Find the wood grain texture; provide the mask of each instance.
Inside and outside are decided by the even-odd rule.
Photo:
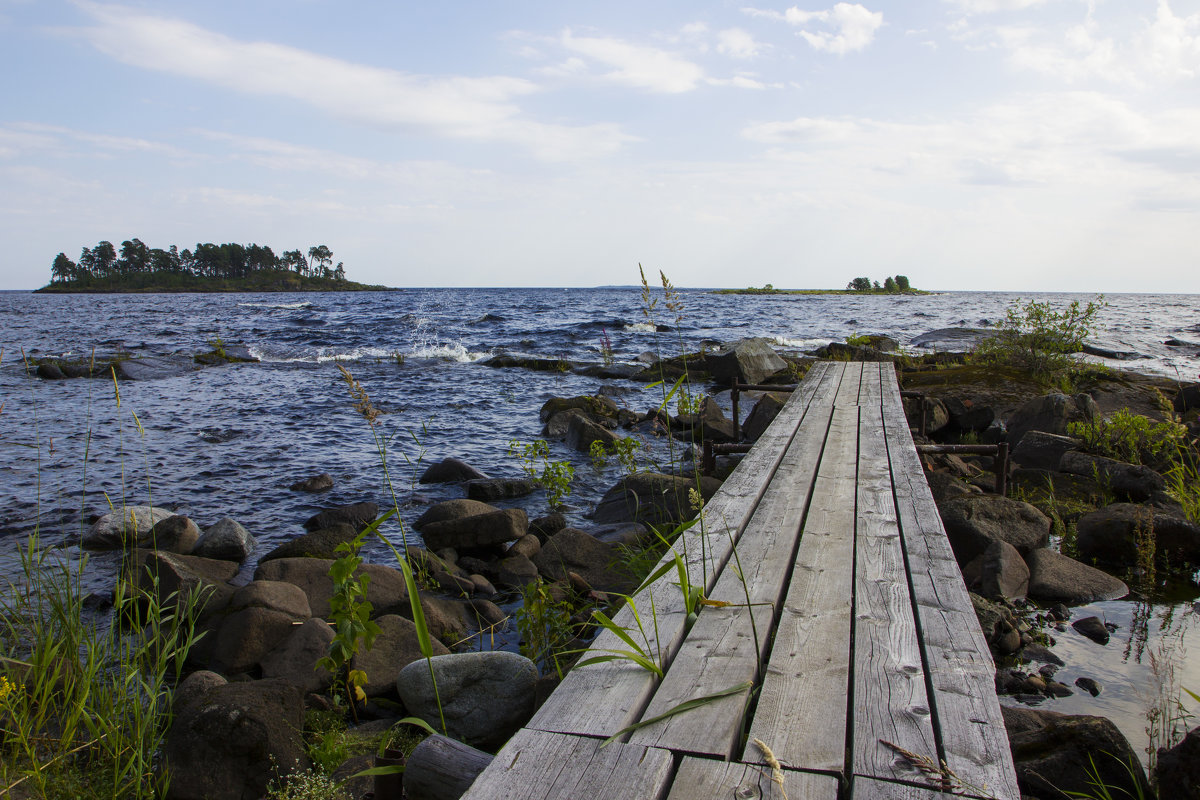
[[[792,557],[834,408],[826,402],[812,402],[796,434],[709,598],[727,606],[703,608],[642,718],[647,720],[690,700],[702,698],[743,683],[758,681],[760,666],[792,566]],[[629,741],[686,752],[730,758],[740,737],[750,690],[746,689],[633,732]]]
[[[602,748],[600,740],[524,729],[517,733],[476,780],[461,800],[637,800],[656,800],[665,796],[671,780],[673,758],[669,752],[615,742]]]
[[[686,757],[681,762],[667,800],[783,800],[785,796],[790,800],[838,800],[838,781],[831,776],[783,770],[783,788],[772,780],[772,770],[755,765]]]
[[[789,586],[750,733],[768,744],[781,764],[792,767],[840,772],[844,768],[849,697],[851,610],[855,517],[855,488],[857,463],[858,410],[853,406],[835,409]],[[762,752],[750,742],[742,756],[744,761],[761,762]]]
[[[895,380],[884,383],[883,413],[903,543],[906,551],[911,584],[931,686],[934,721],[942,749],[941,757],[966,783],[985,788],[999,798],[1019,798],[1007,734],[994,690],[994,665],[947,538],[912,441]]]
[[[803,420],[814,397],[828,397],[841,380],[842,365],[815,364],[768,429],[701,512],[701,522],[684,531],[673,545],[688,565],[689,580],[710,592],[731,551],[731,543],[738,540]],[[540,730],[605,737],[612,736],[641,717],[658,683],[658,678],[630,661],[616,661],[573,668],[528,725]],[[687,614],[674,569],[638,594],[612,617],[616,623],[636,633],[631,635],[643,646],[663,664],[669,666],[682,642]],[[589,654],[629,648],[616,635],[603,630],[589,647]],[[671,560],[673,554],[668,551],[663,560]]]
[[[936,760],[938,754],[926,691],[922,649],[918,639],[902,548],[882,419],[879,365],[868,364],[862,379],[857,494],[857,511],[852,743],[850,771],[855,774],[884,779],[911,779],[915,770],[880,741],[885,740]]]
[[[935,788],[912,784],[897,783],[859,777],[854,779],[850,796],[851,800],[948,800],[952,797],[959,796],[942,792]]]

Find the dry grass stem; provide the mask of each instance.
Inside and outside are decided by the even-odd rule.
[[[784,776],[780,763],[777,759],[768,745],[759,738],[753,738],[753,743],[759,748],[772,771],[771,780],[779,786],[783,800],[789,800],[786,790],[784,780]]]

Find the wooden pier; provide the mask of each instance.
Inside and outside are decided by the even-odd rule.
[[[994,667],[916,454],[891,363],[833,363],[816,363],[775,421],[673,547],[687,562],[690,580],[710,601],[689,624],[679,578],[673,569],[638,594],[614,618],[663,665],[663,678],[624,659],[572,669],[535,716],[499,753],[465,796],[468,800],[539,799],[583,800],[735,798],[857,800],[962,796],[1014,800],[1020,796],[994,685]],[[622,734],[628,726],[665,714],[686,701],[723,693],[720,698]],[[631,649],[617,636],[604,630],[590,647],[593,652]],[[918,768],[920,758],[958,777]]]

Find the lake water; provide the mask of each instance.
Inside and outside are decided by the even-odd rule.
[[[887,333],[902,343],[935,328],[988,326],[1020,297],[1063,304],[1093,295],[981,293],[944,293],[925,296],[723,296],[700,290],[680,290],[678,310],[668,309],[657,287],[649,311],[641,289],[414,289],[380,293],[141,295],[36,295],[25,292],[0,292],[0,570],[13,575],[16,547],[37,524],[49,544],[69,544],[91,517],[113,505],[153,502],[192,516],[203,527],[227,515],[239,520],[259,539],[260,553],[302,532],[301,523],[322,507],[368,499],[391,505],[375,441],[350,399],[336,364],[348,369],[385,413],[379,421],[402,514],[410,522],[429,503],[458,496],[455,487],[415,485],[415,478],[429,463],[454,455],[495,476],[519,475],[519,465],[508,453],[509,440],[531,441],[541,434],[538,410],[549,397],[594,393],[604,384],[619,402],[641,411],[659,403],[662,390],[627,381],[483,366],[480,361],[499,352],[598,364],[606,338],[618,363],[651,351],[670,354],[749,336],[768,336],[782,352],[797,352],[854,334]],[[1184,686],[1200,691],[1200,659],[1186,656],[1197,626],[1194,586],[1167,598],[1103,603],[1088,608],[1121,626],[1110,645],[1102,648],[1068,630],[1058,638],[1067,666],[1059,677],[1069,684],[1079,675],[1095,676],[1106,688],[1098,699],[1082,694],[1043,705],[1061,711],[1102,714],[1117,720],[1137,749],[1145,746],[1145,709],[1156,680],[1148,656],[1166,648]],[[1143,356],[1113,365],[1195,381],[1200,370],[1200,297],[1189,295],[1111,295],[1100,315],[1099,344]],[[246,345],[261,363],[224,365],[161,379],[124,382],[117,392],[111,380],[46,381],[28,378],[21,356],[124,352],[137,356],[201,353],[217,340]],[[587,457],[553,443],[552,458],[572,460],[577,470],[567,516],[576,525],[619,474],[593,471]],[[336,488],[317,497],[288,489],[289,484],[322,471],[333,474]],[[98,591],[111,585],[113,559],[101,555],[90,571]],[[546,511],[541,493],[518,502],[534,517]]]

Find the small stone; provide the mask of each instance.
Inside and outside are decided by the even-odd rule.
[[[1046,682],[1046,693],[1055,697],[1065,697],[1074,694],[1072,690],[1064,684],[1060,682],[1051,680]]]
[[[1075,685],[1088,692],[1094,697],[1098,696],[1101,692],[1102,688],[1100,683],[1094,679],[1089,677],[1080,677],[1075,680]]]
[[[1076,621],[1072,623],[1072,627],[1081,634],[1094,641],[1103,645],[1108,643],[1110,638],[1110,632],[1103,622],[1096,616],[1091,616]]]

